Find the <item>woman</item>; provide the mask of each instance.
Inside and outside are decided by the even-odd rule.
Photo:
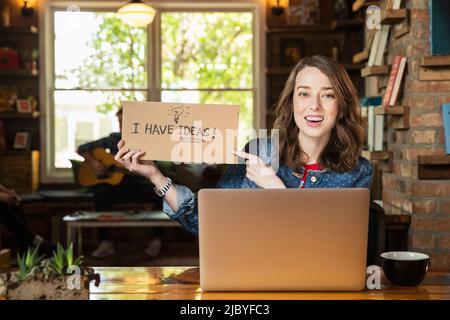
[[[257,155],[241,151],[234,152],[239,156],[247,159],[246,164],[229,165],[216,187],[221,188],[346,188],[359,187],[370,188],[372,177],[372,166],[368,161],[360,156],[364,139],[364,132],[360,115],[356,90],[344,68],[332,59],[321,56],[313,56],[301,60],[291,72],[277,106],[274,128],[279,130],[279,146],[280,166],[276,173],[269,164],[272,158],[264,152],[258,152]],[[138,173],[148,178],[155,186],[155,191],[163,190],[160,194],[164,197],[163,210],[173,219],[177,219],[185,228],[194,233],[198,233],[197,198],[186,186],[172,185],[170,179],[165,178],[152,161],[138,160],[145,152],[138,150],[131,150],[125,147],[125,143],[122,139],[118,144],[119,151],[115,159],[131,171]],[[271,141],[267,140],[267,147],[271,150]]]

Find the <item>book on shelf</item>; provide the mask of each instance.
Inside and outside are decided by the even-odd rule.
[[[385,64],[383,62],[384,54],[387,44],[391,27],[392,26],[386,25],[381,25],[381,28],[377,30],[373,39],[371,46],[369,59],[368,66],[381,65]],[[393,9],[395,10],[400,9],[402,0],[390,0],[386,2],[385,9]]]
[[[377,32],[377,30],[376,29],[372,29],[367,31],[366,43],[365,44],[364,49],[370,50],[371,47],[375,37],[375,35]]]
[[[368,121],[367,132],[367,149],[370,151],[380,151],[384,150],[384,115],[375,115],[375,108],[378,106],[369,106],[363,108],[367,108]]]
[[[407,59],[406,57],[402,57],[400,63],[398,71],[395,80],[392,94],[389,105],[395,105],[396,103],[402,82],[405,69],[406,65]]]
[[[384,149],[384,121],[385,117],[382,115],[375,115],[374,128],[374,151],[383,151]]]
[[[445,138],[445,142],[446,154],[450,154],[450,103],[447,103],[442,105],[443,119],[444,130]]]
[[[380,37],[375,56],[374,64],[377,65],[383,65],[384,63],[384,55],[388,41],[389,34],[391,27],[389,26],[382,26],[380,32]]]
[[[367,115],[367,150],[372,151],[382,151],[384,146],[384,115],[375,115],[375,108],[381,105],[382,101],[382,96],[368,96],[360,99],[361,111],[361,115]]]
[[[377,106],[381,105],[382,101],[382,97],[380,96],[365,96],[367,97],[360,98],[360,105],[364,107],[373,106]]]
[[[406,59],[408,58],[398,55],[394,57],[392,65],[391,71],[383,100],[383,106],[394,106],[396,102],[398,95],[404,72],[406,64]]]
[[[367,149],[370,151],[374,151],[375,139],[375,117],[374,108],[368,105],[367,110],[368,118],[367,137]]]
[[[398,67],[398,71],[395,78],[389,103],[388,105],[393,107],[396,103],[402,82],[403,77],[406,65],[407,59],[406,57],[401,57],[401,59]]]
[[[372,45],[371,45],[369,57],[368,64],[369,67],[374,65],[375,64],[375,60],[377,48],[380,40],[381,30],[377,30],[372,41]]]
[[[398,55],[394,57],[390,74],[386,89],[383,100],[383,106],[387,106],[389,105],[392,94],[395,81],[399,68],[402,56]]]
[[[369,59],[368,64],[369,67],[376,65],[383,65],[384,52],[385,52],[390,30],[390,25],[383,25],[380,29],[376,31],[372,44],[370,51]]]
[[[402,0],[388,0],[387,2],[386,9],[390,9],[397,10],[401,8],[401,6]]]

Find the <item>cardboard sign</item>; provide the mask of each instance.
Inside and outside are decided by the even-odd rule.
[[[126,147],[133,149],[140,149],[146,151],[145,155],[140,159],[192,163],[237,163],[237,157],[230,152],[229,148],[237,148],[237,136],[239,121],[239,105],[199,104],[175,103],[145,102],[123,102],[122,137],[125,142]]]

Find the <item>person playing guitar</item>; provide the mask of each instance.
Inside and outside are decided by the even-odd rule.
[[[132,174],[120,164],[113,159],[118,151],[117,144],[121,139],[121,132],[113,132],[108,136],[79,146],[77,151],[86,161],[79,166],[78,180],[80,185],[91,188],[94,195],[94,202],[96,211],[106,211],[111,210],[111,205],[119,202],[138,203],[153,203],[153,210],[162,210],[162,198],[156,195],[150,182],[140,175]],[[155,161],[155,163],[161,171],[175,182],[188,186],[192,190],[197,190],[201,188],[214,187],[225,167],[221,165],[217,167],[199,164],[183,164],[175,165],[171,162]],[[113,255],[115,251],[110,233],[107,228],[99,228],[99,237],[101,241],[98,248],[91,255],[96,258],[103,258]],[[157,257],[161,246],[161,241],[157,238],[151,241],[145,252],[152,257]],[[116,114],[121,129],[122,127],[122,109],[119,109]],[[155,234],[161,233],[161,230],[156,229]]]
[[[86,160],[80,167],[80,171],[79,180],[81,185],[89,186],[94,194],[94,203],[96,211],[106,211],[111,210],[111,205],[117,203],[145,203],[149,204],[153,203],[153,210],[162,210],[162,198],[158,197],[149,186],[149,182],[141,176],[135,175],[124,174],[120,166],[113,158],[118,151],[117,144],[121,137],[121,132],[113,132],[108,136],[95,141],[89,142],[79,146],[77,152]],[[114,254],[115,251],[110,232],[108,228],[99,228],[99,238],[101,241],[97,249],[93,251],[92,256],[95,258],[105,258]],[[156,237],[151,241],[149,246],[145,251],[153,258],[157,256],[161,247],[161,241]],[[121,129],[122,126],[122,109],[120,108],[116,114]]]

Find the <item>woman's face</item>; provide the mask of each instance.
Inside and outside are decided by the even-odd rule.
[[[294,118],[301,135],[313,138],[329,138],[331,131],[335,125],[338,112],[338,104],[335,92],[328,77],[315,67],[305,67],[297,74],[294,91],[293,98]]]

